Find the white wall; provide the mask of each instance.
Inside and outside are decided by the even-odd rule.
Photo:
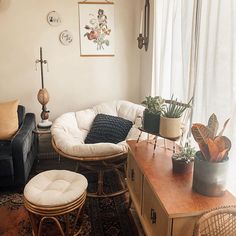
[[[117,99],[125,99],[140,103],[140,51],[137,47],[137,39],[139,24],[140,0],[115,0],[115,24],[116,44],[115,57],[95,58],[80,58],[78,20],[78,1],[70,0],[1,0],[0,11],[0,101],[4,101],[19,98],[21,103],[25,105],[28,111],[35,112],[39,118],[41,107],[37,100],[37,92],[41,86],[40,77],[40,71],[35,71],[35,61],[39,56],[39,47],[43,46],[44,57],[49,61],[49,73],[47,73],[45,67],[45,86],[49,92],[50,96],[48,107],[51,112],[50,117],[52,119],[65,112],[82,109],[98,103],[102,101]],[[46,20],[47,13],[53,10],[57,11],[61,15],[62,23],[59,27],[51,27]],[[59,41],[58,37],[61,32],[66,29],[72,32],[74,39],[72,44],[68,46],[63,46]]]
[[[140,79],[141,77],[140,86],[140,99],[142,100],[147,96],[151,95],[152,89],[153,63],[153,47],[154,27],[154,0],[149,0],[150,2],[150,25],[149,40],[149,44],[148,49],[146,52],[143,47],[141,54],[141,64]]]

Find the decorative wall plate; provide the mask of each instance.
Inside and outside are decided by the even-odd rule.
[[[61,32],[59,37],[60,41],[63,45],[68,45],[73,41],[73,37],[71,33],[72,32],[67,31],[69,30],[65,30]]]
[[[52,26],[57,26],[61,24],[61,18],[59,14],[55,11],[52,11],[48,13],[47,18],[47,22]]]

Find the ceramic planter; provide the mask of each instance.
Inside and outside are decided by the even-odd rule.
[[[146,132],[157,135],[158,133],[159,135],[160,118],[160,114],[156,114],[150,113],[146,108],[143,113],[143,128]]]
[[[160,119],[160,135],[165,138],[170,138],[172,139],[177,138],[181,136],[181,117],[179,118],[169,118],[161,116]]]
[[[193,179],[193,184],[192,186],[194,191],[207,196],[222,196],[224,193],[226,189],[226,184],[227,174],[229,163],[228,158],[226,161],[220,162],[212,162],[206,161],[202,158],[202,154],[199,150],[195,156],[194,164]]]
[[[179,174],[183,174],[192,172],[193,166],[194,161],[193,163],[193,161],[191,162],[186,163],[186,162],[174,159],[173,157],[172,160],[172,167],[173,173]]]

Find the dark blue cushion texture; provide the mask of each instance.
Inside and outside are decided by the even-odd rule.
[[[125,119],[120,117],[103,114],[97,114],[92,124],[91,130],[89,132],[85,140],[86,145],[87,144],[102,143],[114,143],[116,144],[120,142],[125,140],[133,124],[131,121]]]

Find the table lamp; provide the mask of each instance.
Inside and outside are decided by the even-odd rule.
[[[47,64],[48,63],[47,60],[43,60],[42,51],[42,47],[40,47],[40,59],[37,59],[35,62],[37,66],[37,63],[40,63],[41,73],[41,83],[42,87],[39,91],[37,97],[39,102],[42,106],[41,119],[42,119],[40,123],[38,125],[39,128],[50,128],[52,124],[52,123],[49,119],[49,109],[48,111],[46,105],[49,101],[49,95],[48,91],[44,87],[44,83],[43,68],[43,64]],[[37,67],[36,68],[37,70]]]

